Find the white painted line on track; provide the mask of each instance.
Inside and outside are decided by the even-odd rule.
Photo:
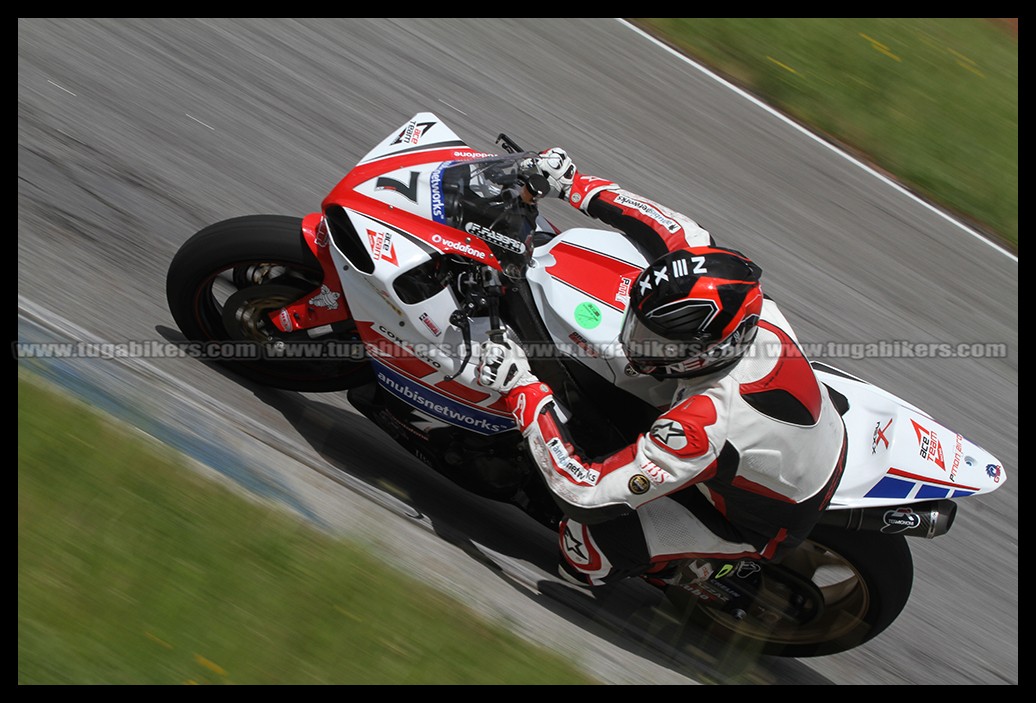
[[[192,120],[208,128],[213,131],[216,129],[198,119],[194,117],[188,113],[185,113],[186,116]]]
[[[49,83],[69,94],[73,96],[77,96],[75,93],[68,89],[51,80],[48,80],[48,84]]]
[[[824,139],[739,87],[731,83],[704,66],[696,62],[623,18],[614,18],[620,23],[637,33],[684,62],[758,106],[815,141],[879,179],[977,239],[997,250],[1014,261],[1018,261],[1017,256],[937,207],[921,198],[904,187]]]

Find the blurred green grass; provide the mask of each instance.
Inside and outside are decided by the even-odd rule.
[[[186,468],[174,454],[53,391],[21,371],[18,390],[18,684],[596,684],[557,657],[489,623],[445,595],[383,565],[360,548],[331,537],[282,512],[245,499]]]
[[[800,122],[823,133],[923,197],[960,217],[1016,252],[1018,244],[1018,40],[1005,21],[977,18],[634,18],[633,22],[738,84]]]

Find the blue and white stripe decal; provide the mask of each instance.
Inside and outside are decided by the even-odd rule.
[[[924,499],[954,498],[972,495],[977,491],[972,489],[952,488],[922,483],[890,476],[885,476],[873,487],[863,497],[870,498],[901,499],[913,498]],[[916,488],[916,495],[913,494]]]

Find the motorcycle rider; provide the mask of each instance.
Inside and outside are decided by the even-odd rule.
[[[534,376],[522,347],[510,340],[483,343],[478,369],[479,383],[502,394],[527,443],[527,448],[566,517],[559,526],[559,573],[581,586],[596,586],[639,575],[660,586],[672,576],[675,562],[686,558],[767,560],[777,558],[806,538],[836,489],[846,454],[845,428],[829,389],[819,382],[797,346],[795,334],[776,304],[762,293],[759,267],[738,251],[717,247],[710,234],[688,217],[625,190],[613,181],[580,174],[563,148],[544,150],[533,163],[557,195],[585,214],[622,230],[645,254],[650,263],[634,282],[619,341],[633,370],[658,378],[679,378],[671,406],[629,446],[597,460],[582,456],[567,430],[550,388]]]

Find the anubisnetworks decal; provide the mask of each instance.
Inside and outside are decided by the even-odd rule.
[[[441,419],[455,426],[485,435],[501,433],[515,428],[514,423],[508,419],[461,403],[400,374],[374,359],[369,359],[370,363],[374,366],[379,383],[387,390],[405,402],[424,412]]]
[[[443,164],[434,170],[430,176],[431,196],[431,208],[433,220],[441,224],[446,224],[445,205],[443,196],[442,181],[442,173],[443,169],[455,163],[451,161]]]

